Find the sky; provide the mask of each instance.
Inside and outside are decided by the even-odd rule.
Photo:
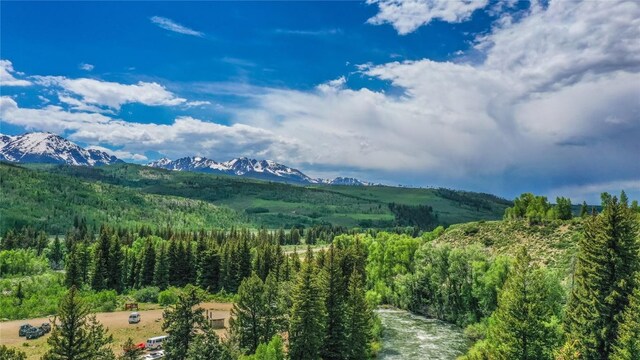
[[[48,131],[64,136],[80,145],[103,149],[129,162],[144,163],[164,157],[205,156],[221,162],[240,156],[275,160],[317,177],[354,176],[360,179],[392,185],[453,188],[491,193],[510,198],[525,192],[597,202],[600,192],[625,190],[634,198],[640,198],[640,3],[636,1],[392,0],[372,0],[344,2],[0,2],[0,133],[15,135],[30,131]]]

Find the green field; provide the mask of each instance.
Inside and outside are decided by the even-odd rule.
[[[431,206],[437,219],[430,227],[472,221],[501,219],[509,202],[491,195],[440,189],[426,189],[379,186],[364,187],[352,186],[302,186],[248,179],[239,177],[188,172],[177,172],[129,164],[122,164],[99,167],[82,167],[47,165],[34,165],[20,166],[0,163],[1,198],[0,203],[0,229],[23,225],[30,225],[56,233],[62,233],[70,226],[75,215],[85,216],[91,225],[103,222],[133,225],[165,226],[170,223],[177,228],[245,226],[275,228],[305,227],[322,224],[350,227],[373,228],[391,228],[399,224],[398,215],[390,210],[389,203],[408,205],[407,212],[418,206]]]

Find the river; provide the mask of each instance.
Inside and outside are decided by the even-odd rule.
[[[459,327],[438,320],[425,318],[403,310],[391,309],[380,309],[375,312],[380,316],[384,330],[382,340],[383,348],[378,357],[384,360],[454,360],[459,356],[465,353],[470,344]]]

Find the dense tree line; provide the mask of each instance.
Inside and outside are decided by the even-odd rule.
[[[550,204],[545,196],[539,196],[529,193],[525,193],[514,200],[514,207],[506,208],[504,218],[510,220],[526,219],[531,224],[539,224],[545,220],[570,220],[573,216],[571,199],[563,197],[557,197],[555,205]]]

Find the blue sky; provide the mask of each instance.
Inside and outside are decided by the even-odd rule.
[[[126,160],[143,163],[160,157],[205,156],[221,161],[240,156],[272,159],[299,168],[313,177],[354,176],[372,181],[415,186],[440,186],[490,192],[510,198],[526,190],[551,196],[566,195],[595,202],[600,191],[618,192],[622,187],[637,198],[640,191],[640,44],[640,5],[631,1],[588,2],[558,1],[543,2],[422,0],[373,0],[366,2],[220,2],[172,3],[79,2],[61,3],[1,2],[0,132],[11,135],[29,131],[52,131],[83,145],[105,148]]]

